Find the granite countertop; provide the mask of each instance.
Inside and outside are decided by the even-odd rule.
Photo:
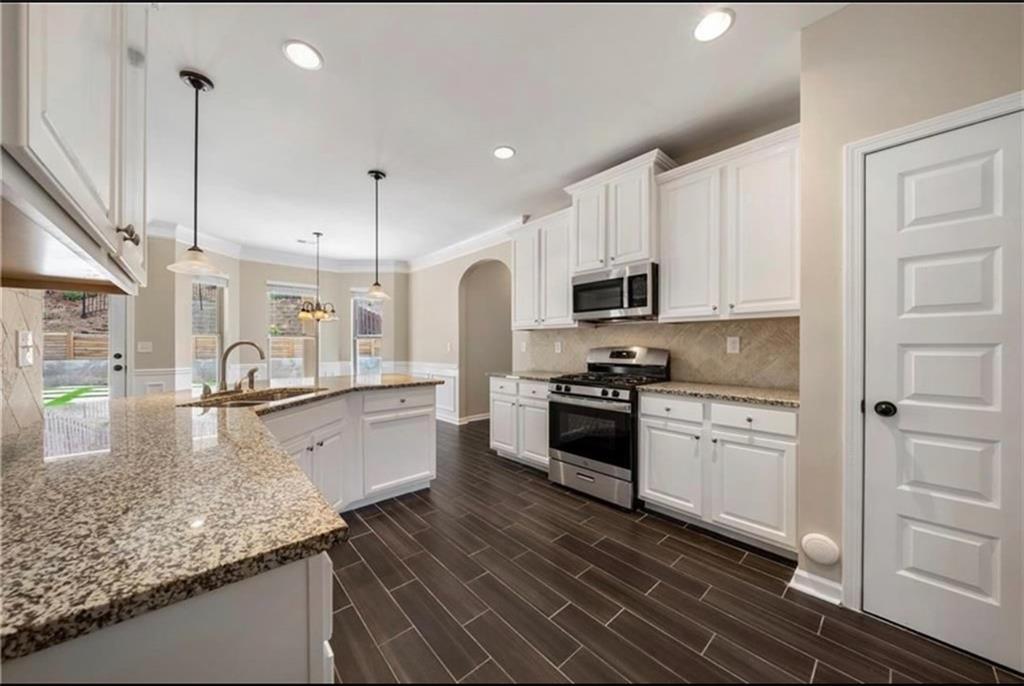
[[[348,527],[277,442],[257,415],[351,392],[436,384],[434,380],[387,374],[371,382],[344,377],[325,380],[322,391],[251,408],[179,407],[194,397],[189,393],[172,393],[71,404],[46,410],[44,422],[4,438],[0,474],[2,481],[2,589],[0,598],[2,659],[15,658],[327,550],[346,538]]]
[[[503,377],[513,379],[518,379],[536,381],[548,381],[555,377],[564,375],[568,372],[546,371],[529,370],[527,371],[505,372],[491,372],[487,376],[496,377]]]
[[[717,400],[791,408],[800,408],[798,390],[764,388],[698,383],[678,381],[669,381],[655,384],[645,385],[639,389],[643,392],[647,392],[682,396],[703,399]]]

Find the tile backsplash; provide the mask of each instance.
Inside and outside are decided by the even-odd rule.
[[[2,326],[2,359],[3,365],[2,388],[2,435],[10,435],[30,424],[41,421],[43,417],[42,393],[43,377],[42,343],[43,339],[43,290],[2,288],[2,309],[0,319]],[[34,365],[26,367],[18,367],[17,331],[32,331],[34,340]]]
[[[515,336],[515,370],[582,371],[587,351],[593,347],[637,345],[669,349],[671,354],[671,375],[674,380],[791,389],[799,388],[799,317],[734,320],[672,324],[617,324],[575,329],[517,332]],[[740,352],[732,355],[726,352],[727,337],[740,337]],[[560,341],[562,353],[555,353],[555,347]]]

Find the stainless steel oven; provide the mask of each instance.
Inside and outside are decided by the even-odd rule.
[[[657,292],[658,268],[656,263],[646,262],[638,264],[615,268],[594,273],[576,275],[572,280],[573,319],[579,321],[591,321],[653,318],[657,316]]]

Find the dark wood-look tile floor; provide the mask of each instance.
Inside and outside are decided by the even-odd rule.
[[[343,514],[351,527],[351,539],[331,553],[335,567],[333,648],[338,681],[346,683],[379,682],[549,683],[564,682],[805,682],[814,683],[982,682],[1021,683],[1020,676],[869,616],[855,613],[787,589],[793,564],[696,528],[651,513],[622,511],[551,485],[542,472],[499,458],[488,449],[488,423],[480,422],[461,427],[438,423],[438,477],[430,489]]]

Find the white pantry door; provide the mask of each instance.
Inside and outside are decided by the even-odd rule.
[[[1013,668],[1022,668],[1022,424],[1022,266],[1021,159],[1022,113],[1015,113],[868,155],[865,172],[865,459],[863,609]]]

